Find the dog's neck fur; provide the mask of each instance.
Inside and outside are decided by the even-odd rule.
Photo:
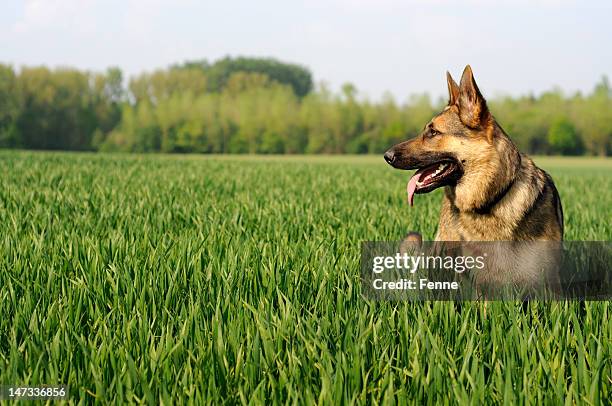
[[[466,170],[464,175],[456,185],[446,187],[446,196],[454,207],[460,212],[485,213],[490,211],[512,186],[521,168],[521,156],[519,151],[502,129],[493,119],[491,125],[492,136],[489,142],[493,143],[493,148],[488,148],[484,151],[479,151],[479,155],[473,163],[473,169]]]

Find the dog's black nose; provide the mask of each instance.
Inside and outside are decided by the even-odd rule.
[[[395,153],[391,148],[390,150],[386,151],[384,155],[384,158],[388,164],[392,164],[395,160],[396,158]]]

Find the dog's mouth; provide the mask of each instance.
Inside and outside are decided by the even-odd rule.
[[[462,170],[459,164],[452,160],[444,160],[418,169],[414,175],[410,179],[407,185],[407,191],[409,204],[413,207],[414,194],[428,193],[439,187],[456,183],[462,174]]]

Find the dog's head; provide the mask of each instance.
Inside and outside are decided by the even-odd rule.
[[[427,193],[442,186],[455,186],[472,182],[472,187],[477,186],[468,178],[472,177],[476,183],[483,183],[482,173],[496,172],[492,166],[493,156],[497,154],[495,137],[502,129],[497,130],[494,120],[487,107],[486,101],[480,92],[476,83],[469,65],[464,69],[459,86],[447,72],[447,81],[450,100],[444,110],[432,118],[417,137],[394,146],[385,153],[384,158],[393,168],[409,170],[418,169],[408,184],[408,195],[411,206],[414,194]]]

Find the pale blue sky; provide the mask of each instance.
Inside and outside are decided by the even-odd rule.
[[[326,81],[335,90],[345,81],[353,82],[362,94],[377,99],[387,90],[402,101],[412,93],[427,92],[438,97],[446,92],[445,72],[448,68],[457,80],[464,65],[470,62],[484,95],[537,93],[558,86],[566,92],[589,91],[604,73],[612,78],[612,1],[532,0],[428,0],[315,0],[303,1],[89,0],[3,0],[0,9],[0,62],[22,65],[74,66],[96,71],[115,64],[129,75],[190,59],[216,59],[225,55],[269,56],[305,65],[311,69],[316,81]]]

